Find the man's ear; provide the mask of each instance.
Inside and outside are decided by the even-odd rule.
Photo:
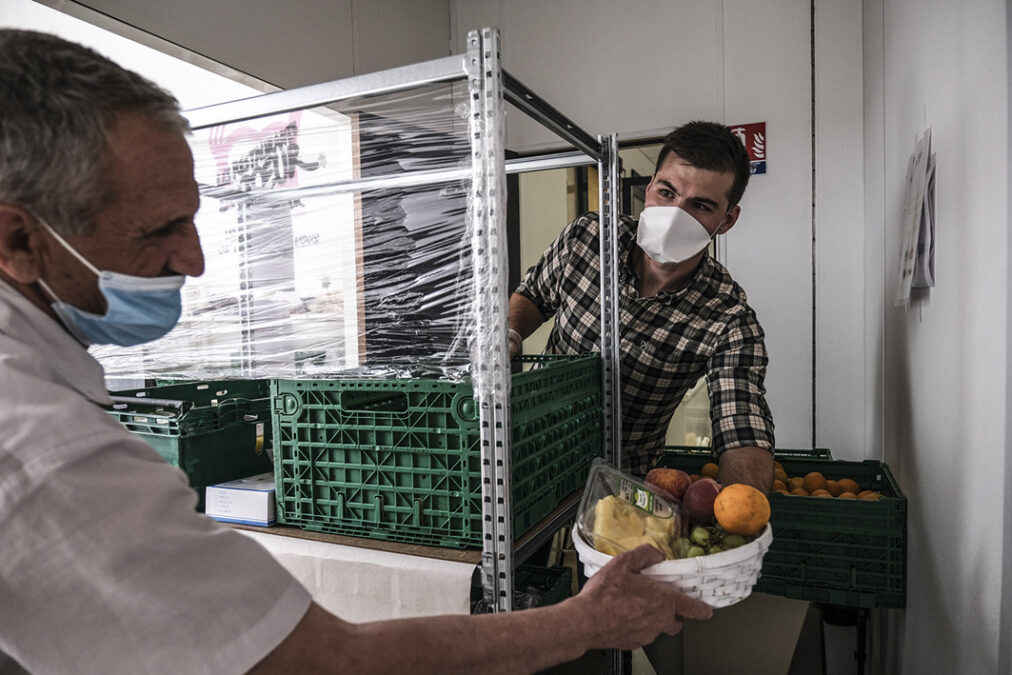
[[[730,230],[737,221],[740,211],[740,205],[735,205],[729,209],[722,222],[716,231],[716,234],[723,234]]]
[[[37,282],[41,272],[42,251],[40,247],[44,245],[36,219],[23,209],[0,203],[0,271],[13,280],[25,284]]]

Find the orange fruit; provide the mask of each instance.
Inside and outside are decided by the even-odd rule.
[[[801,496],[809,496],[809,493],[802,487],[798,487],[790,490],[790,495]]]
[[[704,477],[708,477],[716,480],[719,472],[719,467],[716,463],[708,462],[702,466],[700,474]]]
[[[876,491],[866,490],[859,493],[858,496],[859,499],[870,500],[878,500],[884,497],[882,494]]]
[[[858,483],[852,479],[848,478],[842,478],[838,480],[839,484],[843,487],[845,492],[850,492],[856,495],[862,492]]]
[[[827,480],[820,472],[816,471],[809,473],[804,477],[802,487],[811,493],[812,492],[817,489],[827,489],[828,485]]]
[[[718,494],[714,502],[714,515],[718,523],[728,532],[745,536],[750,536],[757,533],[765,527],[770,517],[770,506],[766,495],[752,486],[740,483],[734,483],[723,488]]]
[[[690,474],[690,481],[695,482],[701,478],[702,477],[698,474]]]
[[[785,483],[779,479],[775,479],[773,483],[773,490],[781,491],[786,491],[787,487]]]
[[[788,480],[788,476],[786,472],[781,468],[774,469],[774,478],[786,484]]]
[[[803,488],[803,484],[804,480],[802,477],[792,477],[787,480],[787,485],[790,489]],[[806,489],[806,493],[808,492]]]
[[[810,496],[819,497],[827,497],[832,498],[833,496],[827,489],[817,488],[810,493]]]
[[[842,492],[839,496],[839,498],[844,499],[855,499],[858,497],[854,493],[847,491],[846,492]]]
[[[827,481],[827,489],[833,497],[837,497],[844,492],[842,487],[837,480],[829,479]]]
[[[775,460],[774,462],[774,466],[775,470],[785,471],[783,466],[780,462]]]

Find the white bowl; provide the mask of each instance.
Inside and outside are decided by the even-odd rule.
[[[666,560],[644,569],[642,573],[667,583],[685,594],[698,598],[715,608],[728,606],[736,603],[748,596],[760,575],[762,560],[772,541],[772,528],[768,523],[756,539],[742,546],[713,554],[682,559]],[[584,540],[575,526],[572,535],[579,558],[584,567],[584,574],[589,578],[613,558],[601,552]]]

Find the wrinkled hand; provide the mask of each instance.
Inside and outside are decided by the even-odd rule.
[[[575,599],[585,602],[588,615],[594,623],[594,628],[601,648],[634,649],[652,642],[661,633],[676,634],[682,629],[682,619],[709,619],[712,615],[712,608],[703,602],[681,593],[669,586],[639,573],[643,569],[663,560],[663,555],[650,545],[645,544],[616,557],[588,580],[583,590]]]

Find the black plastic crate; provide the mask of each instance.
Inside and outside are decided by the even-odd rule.
[[[548,606],[562,601],[572,596],[573,568],[566,566],[547,567],[534,565],[519,565],[515,571],[513,581],[513,609],[518,610]],[[483,590],[479,584],[474,583],[471,590],[471,600],[472,614],[485,613],[492,611],[483,598]]]
[[[846,499],[775,494],[770,495],[773,542],[764,559],[761,575],[753,590],[790,598],[850,607],[904,607],[906,596],[906,500],[887,465],[876,460],[854,461],[831,460],[829,450],[777,451],[776,456],[789,476],[802,476],[817,470],[829,479],[852,478],[863,488],[880,492],[884,496],[877,500]],[[693,472],[708,460],[709,452],[669,448],[656,463]]]

